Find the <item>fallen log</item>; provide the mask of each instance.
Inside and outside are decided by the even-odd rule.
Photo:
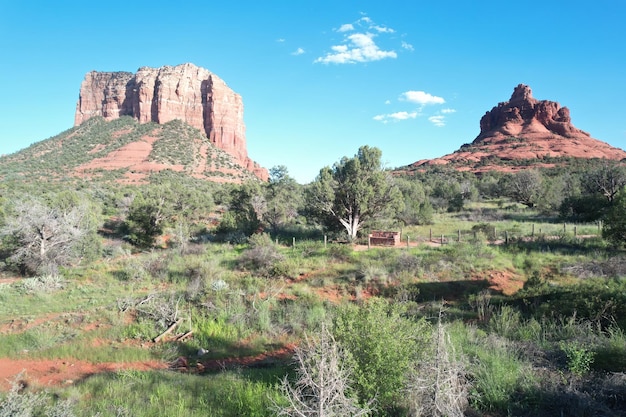
[[[176,338],[176,341],[183,341],[193,335],[193,331],[189,331],[181,335]]]
[[[165,336],[172,332],[183,320],[182,318],[178,319],[178,320],[168,327],[168,329],[166,330],[161,334],[152,340],[156,343],[157,343],[162,340]]]

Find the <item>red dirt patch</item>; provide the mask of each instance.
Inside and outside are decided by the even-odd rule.
[[[509,296],[514,294],[518,291],[523,288],[524,282],[521,278],[512,272],[507,270],[494,270],[492,271],[485,271],[472,277],[473,279],[478,280],[486,279],[490,284],[489,288],[495,291],[501,292],[503,294]]]
[[[5,391],[9,389],[13,380],[22,373],[20,379],[31,385],[44,387],[51,386],[68,385],[95,374],[107,372],[115,372],[124,369],[129,369],[143,371],[162,369],[167,369],[167,363],[154,361],[119,363],[103,363],[95,364],[84,361],[60,359],[52,360],[28,360],[0,358],[0,389]]]
[[[199,361],[197,367],[197,371],[200,372],[215,371],[239,367],[258,367],[269,366],[286,359],[292,356],[295,350],[296,346],[295,344],[289,344],[276,350],[253,356],[233,358],[228,358],[217,360]],[[181,366],[176,369],[182,370],[189,370],[189,368],[184,366],[187,361],[183,358],[179,358],[178,362]]]

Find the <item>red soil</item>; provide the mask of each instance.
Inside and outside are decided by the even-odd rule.
[[[41,387],[67,385],[96,374],[106,372],[114,372],[124,369],[130,369],[144,371],[168,368],[166,363],[155,361],[120,363],[105,363],[95,364],[84,361],[59,359],[55,360],[48,360],[16,359],[0,358],[0,390],[9,390],[12,382],[17,378],[31,386],[37,386]]]

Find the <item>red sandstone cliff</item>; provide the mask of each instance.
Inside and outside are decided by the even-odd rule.
[[[86,120],[94,116],[102,116],[108,121],[125,115],[135,117],[140,123],[155,122],[161,124],[178,119],[204,132],[213,144],[232,155],[240,164],[263,180],[267,180],[268,176],[267,170],[250,159],[247,154],[243,113],[243,103],[241,97],[227,86],[224,81],[208,70],[188,63],[172,67],[166,66],[159,68],[142,67],[134,74],[126,72],[100,72],[94,71],[87,73],[81,85],[75,116],[75,125],[79,125]]]
[[[423,166],[452,164],[460,169],[474,171],[501,170],[507,167],[493,165],[490,161],[495,158],[503,161],[526,160],[538,160],[549,157],[602,158],[612,160],[621,160],[626,159],[625,151],[593,138],[589,134],[577,128],[572,124],[569,109],[556,102],[532,98],[531,88],[520,83],[514,90],[509,101],[499,103],[484,115],[480,121],[481,132],[472,143],[464,145],[454,153],[430,160],[420,160],[407,167],[409,171]],[[524,165],[517,165],[514,169],[522,169]]]

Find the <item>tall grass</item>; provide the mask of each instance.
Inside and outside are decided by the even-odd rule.
[[[73,388],[80,398],[76,407],[77,415],[87,417],[98,415],[105,417],[131,416],[136,417],[170,416],[183,417],[202,417],[209,416],[226,417],[245,416],[262,417],[271,415],[270,411],[272,400],[281,401],[276,386],[278,375],[283,375],[284,369],[271,370],[259,370],[243,372],[229,371],[218,374],[200,376],[161,371],[148,372],[126,371],[110,374],[103,374],[90,378]]]

